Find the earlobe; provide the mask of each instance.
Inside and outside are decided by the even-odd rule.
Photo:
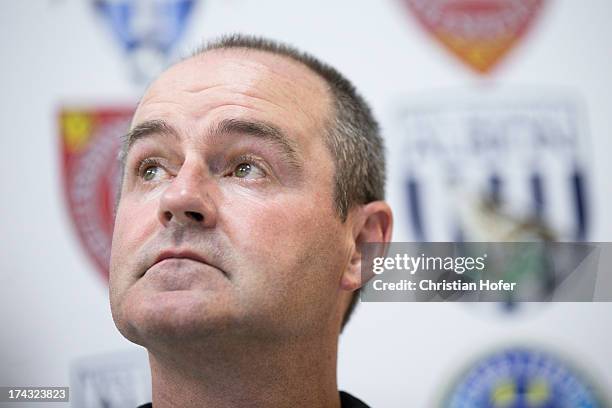
[[[350,261],[347,268],[344,272],[341,278],[340,285],[340,289],[347,291],[352,292],[359,289],[362,285],[361,278],[361,265],[362,255],[359,247],[354,246],[352,252]]]
[[[370,243],[381,243],[385,244],[391,241],[393,222],[393,217],[391,209],[387,203],[383,201],[375,201],[364,205],[357,209],[358,213],[355,222],[355,227],[353,232],[354,244],[349,264],[342,277],[340,284],[341,289],[348,291],[355,291],[365,284],[372,276],[361,276],[361,265],[364,257],[363,248],[363,244]],[[383,252],[387,245],[380,245],[376,248]]]

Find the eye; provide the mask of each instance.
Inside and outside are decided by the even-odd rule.
[[[156,166],[151,166],[147,168],[146,168],[143,175],[143,179],[147,181],[149,181],[153,180],[160,170],[160,168]]]
[[[238,178],[249,179],[256,179],[261,178],[265,176],[265,174],[260,167],[252,163],[246,162],[240,162],[234,169],[231,175]]]
[[[143,180],[148,182],[153,181],[164,175],[165,171],[164,169],[158,161],[154,159],[149,158],[142,161],[138,168],[138,174]]]

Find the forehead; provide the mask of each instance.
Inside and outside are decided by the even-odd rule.
[[[237,48],[238,49],[213,50],[191,58],[175,65],[166,71],[149,87],[135,113],[133,124],[149,120],[163,119],[181,127],[197,128],[228,117],[260,119],[278,125],[297,139],[309,136],[313,131],[318,133],[327,122],[332,110],[330,93],[324,80],[304,65],[287,57],[268,52]]]

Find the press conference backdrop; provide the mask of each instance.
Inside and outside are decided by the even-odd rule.
[[[43,0],[0,3],[2,73],[0,83],[2,217],[0,271],[0,386],[70,386],[72,407],[129,407],[151,399],[145,351],[122,338],[113,326],[108,301],[107,272],[116,169],[111,165],[118,139],[149,79],[170,62],[189,53],[203,41],[232,31],[260,35],[288,42],[334,65],[355,83],[380,120],[389,155],[388,198],[396,214],[394,241],[504,240],[538,236],[564,241],[612,241],[612,163],[608,157],[612,151],[612,2],[559,0],[381,0],[377,1],[175,0],[146,1],[110,0]],[[481,390],[492,407],[570,406],[601,407],[612,402],[612,324],[610,303],[469,304],[451,303],[382,303],[362,303],[340,339],[339,385],[376,407],[480,406],[474,390]]]

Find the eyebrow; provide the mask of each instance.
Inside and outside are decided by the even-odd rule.
[[[249,119],[225,119],[220,122],[209,129],[209,133],[214,144],[215,139],[228,134],[244,134],[256,137],[269,142],[279,147],[287,158],[290,163],[295,167],[301,167],[301,161],[297,152],[297,148],[294,141],[288,138],[282,130],[273,124],[267,122]]]
[[[297,148],[294,141],[288,138],[282,130],[273,124],[263,121],[248,119],[239,119],[232,118],[225,119],[216,124],[212,125],[207,132],[213,142],[218,138],[228,134],[244,134],[256,137],[272,143],[281,149],[293,167],[300,168],[302,163],[297,152]],[[124,143],[123,156],[125,157],[131,148],[138,140],[157,135],[163,135],[175,138],[178,138],[178,132],[169,124],[163,120],[148,120],[134,126],[124,137]]]
[[[165,135],[177,138],[178,134],[173,127],[163,120],[148,120],[136,125],[123,136],[123,154],[125,157],[136,141],[155,135]]]

